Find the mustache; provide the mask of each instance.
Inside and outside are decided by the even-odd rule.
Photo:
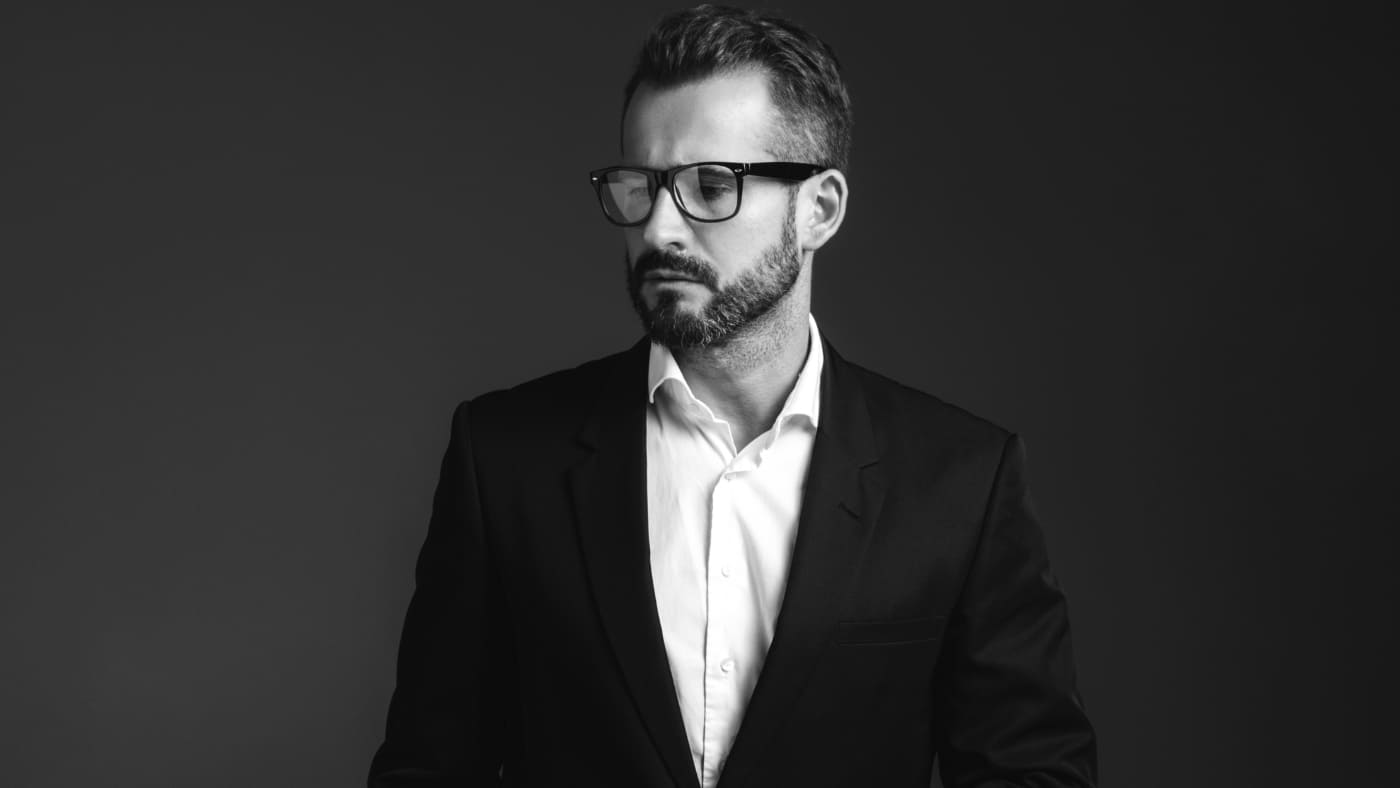
[[[639,256],[631,272],[632,282],[639,284],[647,274],[655,272],[671,272],[694,280],[714,290],[718,290],[718,274],[712,267],[699,259],[667,249],[652,249]]]

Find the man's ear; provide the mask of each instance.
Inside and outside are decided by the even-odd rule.
[[[827,169],[809,179],[801,186],[798,197],[799,208],[797,214],[799,247],[803,251],[814,251],[822,246],[836,234],[843,222],[848,196],[848,186],[844,173],[835,169]]]

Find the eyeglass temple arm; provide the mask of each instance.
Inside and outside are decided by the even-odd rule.
[[[765,162],[745,165],[745,174],[791,180],[804,180],[820,172],[825,168],[819,165],[805,163],[785,162]]]

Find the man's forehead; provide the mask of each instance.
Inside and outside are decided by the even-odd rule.
[[[769,149],[778,117],[771,100],[767,74],[758,69],[747,68],[717,74],[671,86],[640,84],[628,105],[622,128],[622,152],[629,163],[657,166],[709,159],[747,161],[772,155]]]

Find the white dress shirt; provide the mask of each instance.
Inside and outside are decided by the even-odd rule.
[[[815,319],[809,315],[810,337],[808,355],[795,384],[773,425],[742,449],[735,447],[730,425],[694,396],[671,352],[653,343],[649,360],[647,436],[648,521],[651,569],[663,638],[694,763],[702,788],[715,786],[767,654],[782,601],[819,414],[820,382],[824,356]]]

